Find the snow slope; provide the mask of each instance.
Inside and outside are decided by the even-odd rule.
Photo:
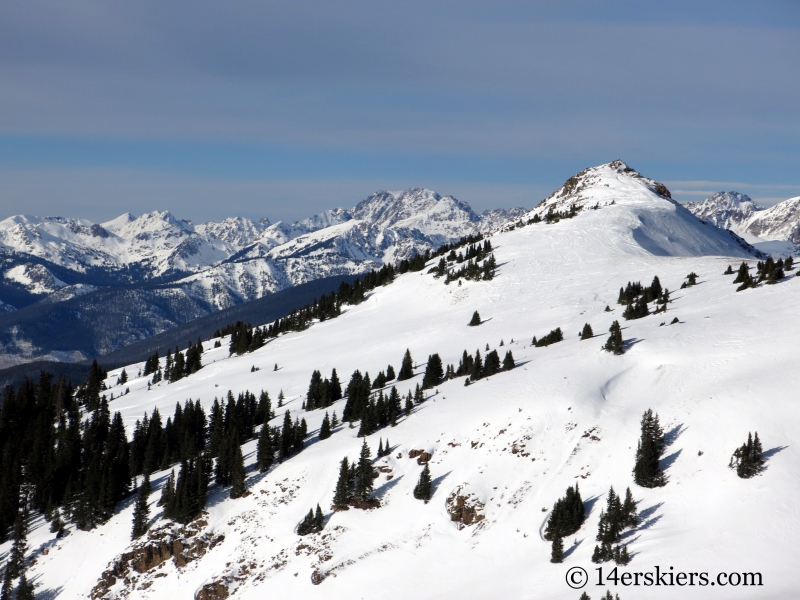
[[[223,581],[234,598],[324,598],[439,599],[532,598],[576,600],[581,593],[565,586],[566,569],[580,565],[594,577],[586,590],[595,599],[609,588],[623,598],[671,598],[782,599],[796,597],[795,565],[800,563],[795,533],[800,526],[795,500],[800,493],[798,373],[793,361],[800,328],[796,307],[800,281],[796,278],[736,294],[724,267],[740,262],[745,251],[736,240],[703,224],[619,165],[609,164],[585,174],[581,199],[601,206],[555,224],[536,223],[491,236],[499,267],[494,281],[445,284],[424,271],[403,275],[339,317],[275,339],[254,353],[229,359],[226,339],[218,350],[207,341],[202,371],[174,384],[158,384],[150,392],[136,365],[127,366],[129,394],[115,386],[111,410],[121,412],[128,427],[158,406],[164,418],[187,398],[200,399],[206,408],[229,390],[287,394],[285,409],[307,418],[310,434],[305,451],[261,475],[253,470],[255,441],[244,446],[251,496],[229,501],[226,490],[214,489],[201,530],[219,542],[201,558],[180,568],[170,561],[111,590],[121,598],[192,598],[204,585]],[[392,455],[375,462],[384,469],[375,485],[381,508],[331,513],[330,506],[341,457],[356,458],[361,442],[354,429],[340,427],[328,441],[316,437],[324,413],[299,411],[313,369],[327,377],[334,366],[345,384],[354,368],[375,374],[389,363],[397,368],[407,347],[419,364],[414,379],[397,384],[402,395],[420,382],[426,356],[437,351],[445,363],[457,363],[462,352],[487,347],[514,352],[517,368],[465,387],[462,377],[443,384],[407,418],[367,439],[374,454],[379,438],[391,439]],[[625,537],[634,558],[626,572],[661,570],[762,572],[763,587],[633,588],[594,585],[595,565],[590,562],[601,507],[610,485],[620,492],[631,486],[644,523]],[[85,598],[114,558],[128,549],[133,498],[104,526],[55,540],[40,519],[29,536],[35,560],[29,572],[43,598]],[[641,414],[650,407],[660,415],[669,444],[663,461],[669,484],[653,490],[634,486],[631,473]],[[583,529],[566,541],[565,564],[550,564],[550,545],[540,537],[549,507],[578,481],[589,515]],[[647,285],[655,274],[673,293],[668,313],[625,322],[616,301],[619,287],[638,279]],[[757,429],[768,457],[766,472],[751,480],[740,480],[727,466],[732,451]],[[457,490],[484,503],[485,520],[459,531],[446,512],[446,499]],[[408,454],[413,448],[430,452],[435,494],[427,505],[411,496],[421,468]],[[298,538],[293,528],[317,502],[327,514],[324,533]],[[610,323],[621,320],[628,352],[616,357],[600,350]],[[545,348],[530,347],[530,339],[561,326],[566,340]],[[156,502],[167,472],[156,474],[150,507],[155,529],[163,524]],[[698,286],[678,289],[691,270],[699,275]],[[580,342],[577,334],[588,321],[596,337]],[[466,326],[474,309],[485,319],[479,327]],[[605,184],[613,180],[623,187],[604,197]],[[315,571],[325,577],[317,586],[310,580]],[[568,199],[559,192],[546,202]],[[341,416],[342,401],[331,408]]]

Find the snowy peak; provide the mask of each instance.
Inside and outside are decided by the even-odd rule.
[[[746,195],[735,192],[719,192],[711,196],[701,203],[687,203],[685,207],[698,217],[713,223],[719,227],[727,228],[741,235],[754,236],[760,240],[775,241],[787,241],[800,245],[800,197],[790,198],[768,208],[760,207]]]
[[[255,241],[269,224],[268,220],[263,224],[264,218],[257,223],[249,219],[238,217],[230,217],[218,222],[211,221],[200,225],[195,228],[196,232],[201,235],[205,234],[236,247],[241,248]]]
[[[145,214],[121,226],[117,231],[118,235],[125,239],[131,239],[144,234],[150,234],[182,236],[194,232],[194,228],[191,221],[181,220],[176,218],[168,211],[154,211]]]
[[[769,208],[757,211],[747,222],[747,232],[767,240],[787,240],[800,245],[800,195],[783,201]]]
[[[411,188],[402,192],[379,191],[358,204],[352,211],[353,216],[380,227],[409,226],[420,223],[434,221],[442,222],[449,221],[476,223],[481,220],[467,204],[449,196],[443,197],[430,190],[419,188]]]
[[[639,254],[644,253],[662,256],[752,256],[756,250],[739,237],[700,220],[671,198],[670,192],[663,184],[643,176],[623,162],[616,160],[609,163],[589,168],[568,179],[560,188],[529,213],[529,220],[551,223],[576,217],[576,224],[569,226],[577,237],[569,243],[574,246],[581,238],[587,245],[604,246],[615,254]]]
[[[573,204],[584,209],[589,204],[604,198],[628,203],[632,202],[655,201],[667,199],[671,200],[671,193],[663,184],[643,176],[619,159],[608,163],[588,168],[569,179],[557,190],[537,206],[538,212],[563,209]]]
[[[759,206],[748,196],[734,191],[716,193],[700,203],[688,203],[684,206],[696,216],[713,224],[723,229],[729,229],[740,234],[745,232],[739,228],[746,222],[758,211],[764,208]]]

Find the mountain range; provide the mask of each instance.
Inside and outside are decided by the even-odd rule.
[[[0,365],[43,359],[77,361],[107,353],[200,316],[247,302],[318,279],[358,274],[438,247],[463,236],[488,231],[523,213],[524,209],[494,210],[478,215],[462,200],[414,187],[402,192],[377,192],[350,209],[336,208],[295,223],[257,221],[236,217],[196,226],[163,210],[135,217],[128,213],[104,223],[58,217],[11,216],[0,223]],[[57,331],[49,334],[34,325],[44,322]]]
[[[153,459],[149,491],[125,494],[99,522],[77,527],[92,489],[65,505],[30,511],[24,570],[41,598],[247,600],[266,598],[480,600],[488,598],[558,600],[605,597],[773,600],[796,597],[799,473],[795,353],[800,324],[795,307],[800,279],[791,264],[775,278],[757,281],[765,257],[736,234],[697,217],[670,197],[668,189],[617,160],[578,173],[542,202],[486,233],[481,259],[466,245],[373,288],[362,301],[341,304],[339,311],[268,339],[252,351],[231,352],[231,334],[204,341],[200,370],[177,379],[159,379],[142,360],[118,366],[103,380],[108,409],[81,407],[75,442],[54,425],[52,439],[61,456],[78,454],[84,474],[103,456],[120,457],[123,428],[133,452],[156,455],[173,443],[241,464],[241,491],[222,478],[210,484],[197,515],[185,523],[165,512],[197,480],[199,458]],[[546,528],[578,492],[577,524],[561,537],[561,563]],[[762,446],[760,471],[751,478],[740,477],[734,461],[754,433]],[[246,410],[269,395],[273,414],[241,436]],[[79,443],[93,443],[104,422],[118,425],[103,447],[117,452],[81,453]],[[628,489],[634,517],[610,534],[607,525]],[[317,406],[319,390],[332,385],[334,370],[348,396]],[[625,550],[631,564],[617,564],[599,552],[600,537]],[[272,439],[281,450],[291,430],[292,447],[268,464],[257,462]],[[644,484],[635,466],[645,454],[659,478]],[[145,533],[132,540],[134,513],[146,507]],[[372,417],[393,403],[400,396],[402,410],[383,420]],[[26,467],[30,499],[44,485]],[[590,576],[579,589],[567,575],[579,568]],[[214,419],[208,428],[196,427],[199,408]],[[321,517],[312,530],[302,528],[310,509]],[[753,281],[733,283],[741,264]],[[48,424],[31,413],[32,432]],[[9,557],[13,541],[0,543],[0,553]],[[504,367],[486,370],[496,355]],[[155,374],[168,367],[162,353]],[[352,416],[360,397],[362,417]]]

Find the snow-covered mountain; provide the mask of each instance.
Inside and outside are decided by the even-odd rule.
[[[698,203],[691,202],[683,205],[697,217],[710,222],[716,226],[725,229],[729,229],[741,235],[746,232],[742,225],[752,218],[755,213],[765,209],[758,205],[748,196],[734,191],[728,192],[717,192],[702,202]]]
[[[14,216],[0,222],[0,294],[4,312],[83,297],[73,312],[93,314],[92,291],[120,289],[120,299],[97,295],[98,301],[128,306],[142,301],[142,296],[129,293],[131,286],[147,284],[151,301],[134,309],[141,318],[115,335],[108,331],[94,336],[93,348],[61,349],[79,357],[108,351],[156,333],[185,320],[262,297],[307,282],[328,277],[362,273],[478,232],[487,231],[522,213],[525,209],[500,209],[477,215],[466,203],[419,187],[400,192],[377,192],[350,209],[336,208],[294,223],[255,221],[237,217],[196,225],[162,210],[135,217],[128,213],[100,225],[75,218]],[[0,323],[0,365],[49,356],[52,349],[35,340],[10,316]]]
[[[541,204],[489,236],[498,266],[494,279],[449,284],[426,270],[402,275],[338,317],[274,339],[253,353],[229,357],[226,338],[204,342],[203,369],[179,382],[150,385],[139,373],[142,363],[125,366],[130,381],[117,386],[121,368],[109,373],[110,410],[120,412],[130,436],[137,420],[157,407],[164,421],[187,397],[199,401],[208,413],[216,397],[267,390],[274,401],[282,391],[286,398],[270,425],[281,426],[287,412],[308,422],[305,450],[261,474],[255,469],[255,439],[244,443],[248,495],[230,500],[228,488],[213,486],[205,514],[185,528],[163,518],[158,500],[171,468],[152,474],[150,534],[131,543],[132,499],[121,502],[106,525],[57,538],[39,514],[30,519],[28,578],[45,598],[246,600],[276,597],[313,598],[576,600],[584,590],[595,600],[608,590],[622,598],[777,600],[796,597],[800,517],[793,501],[800,492],[796,349],[800,323],[795,306],[800,281],[792,270],[777,284],[737,292],[725,267],[755,262],[752,250],[738,237],[701,221],[670,199],[667,189],[617,161],[581,172]],[[397,370],[407,348],[418,363],[410,380],[388,382],[404,396],[421,382],[427,356],[437,353],[445,364],[458,364],[463,352],[512,351],[517,367],[467,385],[460,376],[432,388],[409,415],[365,438],[372,453],[389,438],[391,453],[373,460],[376,509],[331,510],[341,458],[357,459],[363,440],[345,424],[323,441],[318,435],[326,411],[302,409],[314,370],[327,377],[334,367],[345,385],[354,369],[375,375],[391,363]],[[641,521],[621,539],[634,559],[618,571],[632,577],[609,582],[613,563],[591,563],[600,518],[611,486],[620,494],[631,487]],[[656,411],[666,432],[665,487],[645,488],[634,484],[632,471],[643,412]],[[541,537],[553,504],[576,482],[584,500],[586,523],[564,541],[564,564],[550,563],[551,545]],[[620,287],[632,281],[649,285],[655,275],[673,292],[666,312],[626,321],[617,300]],[[270,257],[285,257],[368,233],[369,225],[353,215],[333,225],[300,235]],[[756,430],[764,445],[767,469],[754,479],[740,479],[728,465],[733,452]],[[708,582],[668,586],[632,586],[633,573],[656,573],[704,573]],[[325,514],[323,531],[299,537],[295,527],[317,503]],[[601,349],[613,320],[621,323],[626,352],[619,357]],[[430,502],[417,501],[412,494],[427,456],[433,482]],[[578,566],[591,575],[585,590],[568,588],[564,575]],[[546,347],[533,347],[530,341],[560,327],[565,340]],[[740,585],[712,586],[722,572],[737,574]],[[760,573],[763,586],[741,585],[741,573]],[[581,341],[578,334],[588,322],[595,336]],[[325,409],[341,417],[345,399]],[[700,284],[679,289],[693,271]],[[467,326],[476,309],[483,324]]]
[[[748,196],[735,192],[718,192],[700,203],[688,203],[684,205],[697,217],[712,223],[719,227],[729,229],[744,237],[758,246],[760,241],[786,241],[800,246],[800,196],[787,199],[767,208],[756,205]],[[797,251],[794,247],[790,246],[790,251]]]

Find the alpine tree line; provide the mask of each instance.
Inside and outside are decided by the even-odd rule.
[[[390,365],[376,377],[373,384],[367,371],[363,376],[360,370],[355,370],[343,392],[335,368],[330,379],[323,379],[320,371],[315,370],[312,374],[303,408],[307,410],[324,409],[340,398],[347,398],[342,414],[342,420],[351,424],[360,420],[359,437],[367,436],[386,426],[395,426],[400,417],[409,415],[414,405],[425,401],[424,391],[433,388],[446,381],[461,376],[468,376],[467,383],[502,372],[514,369],[515,363],[511,350],[507,351],[502,363],[496,350],[488,352],[484,360],[477,349],[474,358],[465,351],[457,369],[451,364],[445,369],[439,353],[429,355],[420,387],[418,383],[412,397],[410,389],[404,400],[394,384],[386,394],[383,388],[395,378],[394,368]],[[401,382],[414,376],[413,362],[409,349],[404,354],[396,379]],[[326,437],[330,431],[330,420],[327,426],[322,421]]]
[[[171,382],[177,381],[200,370],[202,366],[203,347],[202,342],[199,338],[195,345],[190,341],[185,354],[176,346],[174,356],[168,348],[163,369],[162,370],[158,351],[148,357],[141,372],[143,376],[153,375],[152,382],[154,384],[164,380]]]

